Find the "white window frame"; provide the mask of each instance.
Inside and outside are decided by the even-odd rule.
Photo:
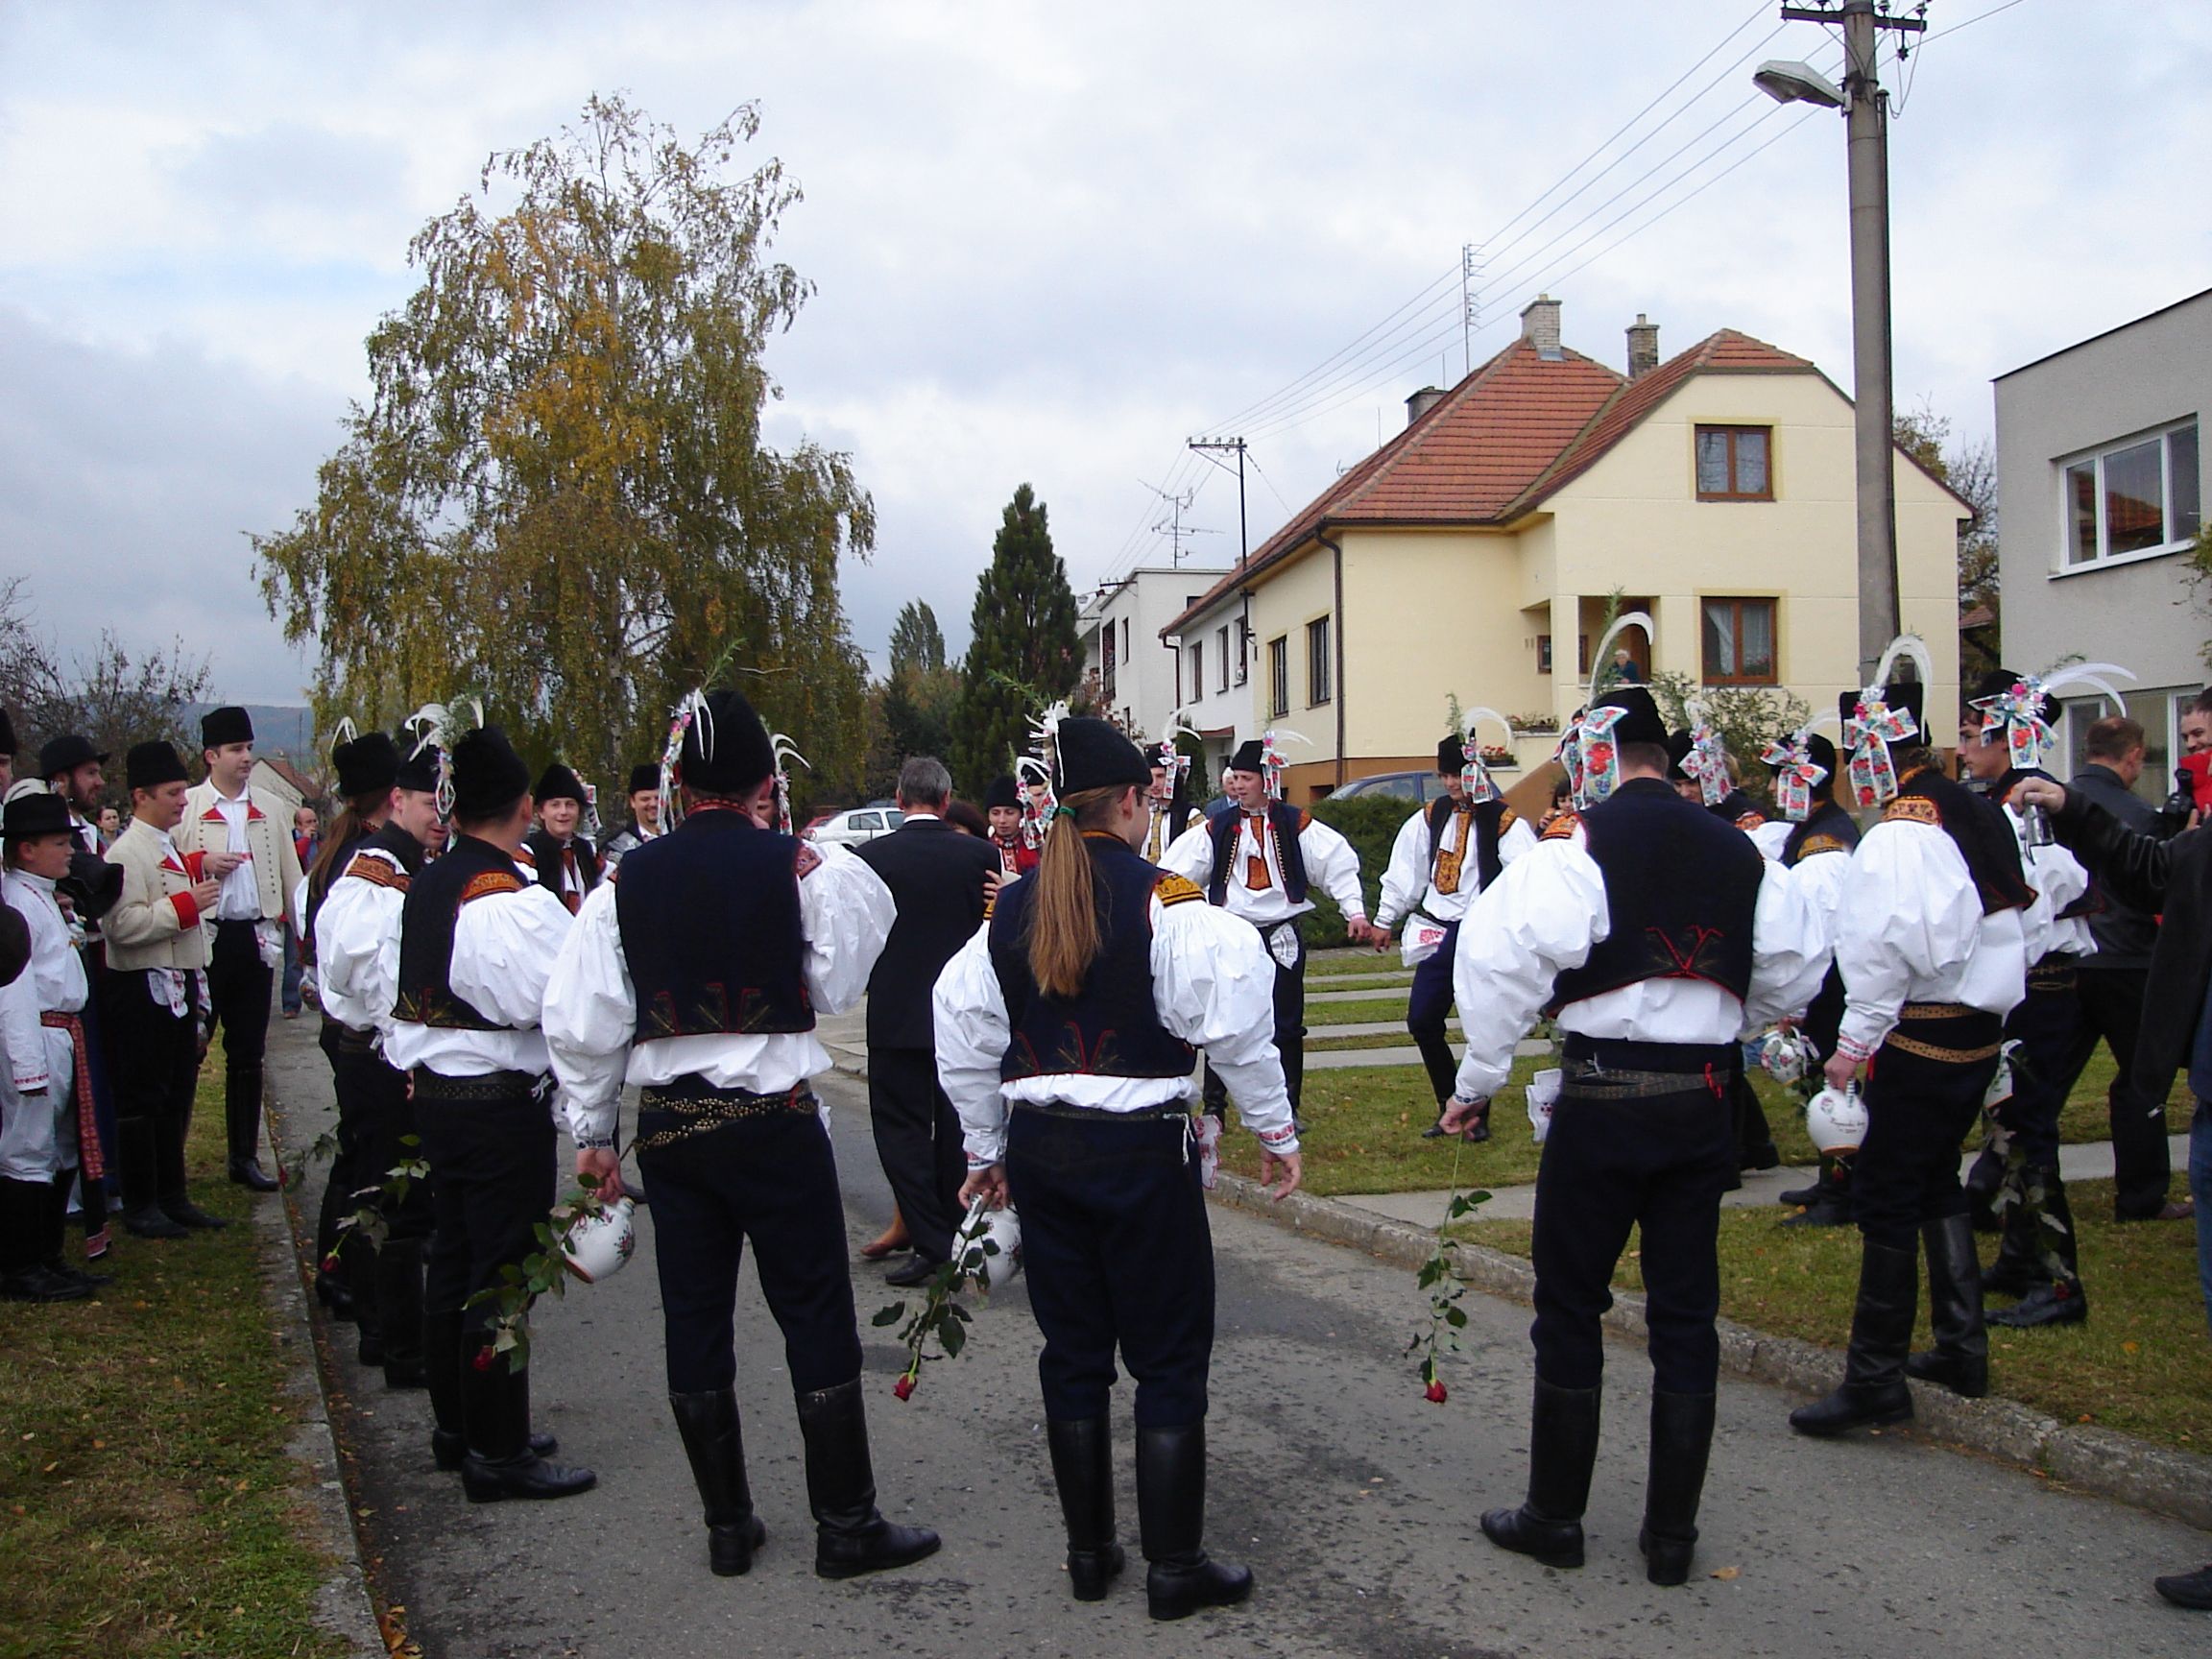
[[[2050,576],[2055,580],[2169,556],[2194,545],[2195,533],[2168,539],[2157,546],[2116,555],[2101,552],[2089,561],[2074,562],[2074,506],[2070,479],[2073,470],[2086,463],[2094,468],[2098,547],[2107,545],[2105,462],[2110,456],[2155,441],[2159,445],[2162,506],[2168,530],[2173,529],[2173,454],[2169,437],[2178,430],[2197,427],[2200,449],[2200,484],[2201,479],[2203,430],[2197,415],[2192,415],[2056,461],[2059,486],[2059,536],[2056,565]],[[2200,525],[2202,521],[2202,492],[2200,488]]]
[[[1225,695],[1230,688],[1230,672],[1229,627],[1225,624],[1215,630],[1215,648],[1218,661],[1216,671],[1216,692]]]

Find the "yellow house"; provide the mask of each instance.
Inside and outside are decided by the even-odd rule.
[[[1560,345],[1560,302],[1541,297],[1524,311],[1522,337],[1447,392],[1426,391],[1410,398],[1407,428],[1338,479],[1161,632],[1185,656],[1241,640],[1250,670],[1234,691],[1212,662],[1198,701],[1180,684],[1177,694],[1222,751],[1270,726],[1303,734],[1285,782],[1290,799],[1307,802],[1369,773],[1431,766],[1451,696],[1513,716],[1562,722],[1586,701],[1609,594],[1653,620],[1619,637],[1644,674],[1679,673],[1703,685],[1767,685],[1792,690],[1820,711],[1858,683],[1852,403],[1813,363],[1727,328],[1661,363],[1655,325],[1629,327],[1627,376]],[[1906,456],[1894,472],[1902,626],[1928,640],[1936,670],[1926,703],[1938,739],[1948,739],[1958,695],[1956,541],[1965,504]],[[1556,736],[1534,731],[1516,742],[1518,762],[1539,764]]]

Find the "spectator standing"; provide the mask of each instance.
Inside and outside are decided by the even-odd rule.
[[[283,923],[284,962],[279,999],[284,1019],[297,1018],[301,1010],[305,954],[300,928],[288,912]],[[314,806],[304,804],[293,811],[293,838],[296,855],[301,872],[313,868],[320,849],[320,818]]]

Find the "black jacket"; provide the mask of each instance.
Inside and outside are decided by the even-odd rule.
[[[2133,831],[2080,791],[2069,788],[2064,808],[2053,816],[2056,837],[2084,863],[2112,898],[2147,913],[2163,914],[2151,958],[2132,1080],[2151,1099],[2165,1100],[2176,1073],[2187,1069],[2212,973],[2212,830],[2189,830],[2168,841]]]
[[[2157,934],[2155,915],[2121,901],[2100,883],[2097,905],[2086,916],[2098,948],[2095,955],[2083,961],[2084,968],[2142,971],[2148,966]],[[2130,790],[2116,773],[2101,763],[2089,763],[2070,781],[2069,789],[2089,799],[2135,833],[2162,836],[2161,821],[2156,810]]]
[[[942,968],[974,934],[985,917],[985,875],[998,869],[998,854],[988,842],[967,835],[939,818],[908,818],[899,830],[854,848],[855,855],[870,866],[890,890],[899,912],[869,981],[866,1039],[872,1047],[934,1050],[931,992]]]
[[[526,836],[524,844],[534,855],[539,883],[560,897],[563,890],[561,843],[547,831],[536,829]],[[590,841],[580,833],[571,839],[577,860],[581,896],[587,896],[598,883],[603,874],[602,859]]]

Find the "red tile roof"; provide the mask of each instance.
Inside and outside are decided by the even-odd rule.
[[[1295,555],[1327,524],[1503,524],[1523,516],[1595,463],[1688,378],[1701,373],[1818,373],[1814,364],[1732,329],[1723,329],[1632,381],[1572,349],[1547,360],[1526,338],[1517,340],[1463,379],[1406,429],[1337,479],[1256,550],[1243,569],[1232,570],[1162,631],[1168,634],[1262,571]]]

